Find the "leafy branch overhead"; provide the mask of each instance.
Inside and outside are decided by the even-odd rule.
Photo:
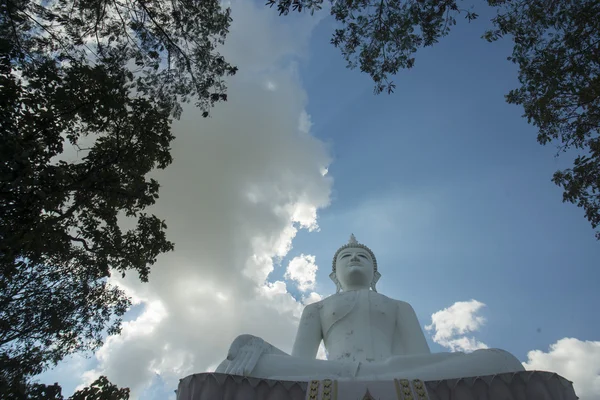
[[[286,15],[290,12],[317,11],[326,6],[339,25],[332,35],[331,43],[340,50],[350,68],[357,68],[370,75],[375,84],[375,93],[393,92],[395,85],[389,78],[403,68],[412,68],[415,63],[415,54],[419,48],[433,45],[449,33],[460,17],[468,21],[478,18],[472,7],[493,7],[496,11],[489,30],[482,33],[485,40],[492,41],[507,38],[514,42],[513,53],[507,59],[519,66],[520,87],[510,91],[506,97],[509,103],[523,106],[525,118],[539,129],[538,140],[540,144],[555,143],[561,151],[571,150],[577,153],[573,167],[554,174],[553,181],[564,189],[563,201],[573,203],[583,208],[586,217],[596,231],[596,237],[600,240],[600,66],[600,2],[593,0],[487,0],[487,6],[481,3],[461,8],[465,1],[447,0],[332,0],[324,4],[325,0],[267,0],[267,6],[276,7],[280,15]]]
[[[76,391],[68,400],[128,400],[130,396],[130,390],[127,388],[119,388],[113,384],[104,376],[101,376],[88,386]],[[62,389],[58,383],[50,385],[34,383],[32,384],[26,384],[22,385],[22,390],[19,394],[19,400],[66,400],[62,395]]]
[[[375,83],[375,94],[385,91],[392,94],[396,85],[388,79],[402,68],[413,68],[415,60],[414,55],[419,48],[433,45],[442,37],[448,34],[452,26],[456,24],[456,16],[462,12],[469,21],[477,18],[477,14],[465,9],[461,9],[454,0],[445,1],[350,0],[346,1],[331,1],[330,13],[341,26],[335,30],[330,42],[340,50],[350,69],[359,68],[370,75]],[[309,10],[312,14],[323,7],[324,0],[268,0],[266,4],[272,8],[275,4],[280,15],[288,15],[290,11],[298,11]]]
[[[155,168],[166,168],[171,162],[171,119],[180,117],[183,102],[193,101],[206,117],[212,105],[227,98],[224,78],[237,72],[218,52],[231,23],[230,10],[221,8],[219,0],[194,1],[190,0],[108,0],[76,2],[72,0],[33,1],[29,0],[0,0],[0,294],[0,390],[4,393],[73,352],[94,349],[101,344],[104,333],[119,333],[120,318],[130,305],[127,296],[107,280],[114,270],[121,274],[134,271],[142,281],[148,280],[150,269],[160,254],[174,249],[166,234],[166,222],[144,211],[158,199],[159,183],[146,175]]]

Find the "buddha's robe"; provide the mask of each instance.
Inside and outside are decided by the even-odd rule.
[[[299,380],[332,378],[337,379],[366,379],[373,380],[399,378],[431,380],[503,373],[523,370],[521,363],[509,353],[496,349],[482,349],[469,354],[459,352],[449,353],[431,353],[413,309],[408,303],[391,299],[374,291],[364,290],[342,292],[307,306],[303,313],[291,357],[277,349],[262,355],[250,375],[261,378]],[[328,355],[328,360],[316,360],[315,356],[322,339]]]

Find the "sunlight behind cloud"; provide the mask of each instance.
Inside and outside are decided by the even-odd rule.
[[[285,23],[264,5],[235,0],[232,4],[233,25],[222,54],[241,70],[229,83],[229,101],[215,107],[210,118],[204,120],[192,106],[185,107],[181,120],[174,123],[173,164],[164,171],[157,171],[154,176],[161,184],[160,198],[151,211],[167,221],[167,236],[175,243],[175,251],[161,256],[152,269],[149,283],[143,285],[133,276],[113,279],[145,307],[141,315],[126,324],[123,335],[109,337],[96,355],[98,366],[83,373],[84,384],[103,373],[116,385],[131,387],[134,399],[149,386],[157,374],[174,389],[179,378],[214,368],[226,355],[229,345],[238,334],[248,333],[260,336],[285,351],[290,351],[304,302],[316,301],[321,295],[312,292],[298,301],[289,293],[287,284],[281,280],[269,281],[269,276],[291,249],[293,240],[299,229],[318,230],[317,211],[329,204],[332,179],[321,172],[331,162],[326,146],[309,133],[310,126],[301,122],[309,117],[305,110],[307,99],[294,68],[289,65],[307,46],[306,42],[315,23],[309,16]],[[301,276],[297,271],[293,274],[310,291],[314,285],[314,276]],[[264,90],[265,72],[277,83],[277,91]]]

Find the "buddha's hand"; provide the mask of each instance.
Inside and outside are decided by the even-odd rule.
[[[252,335],[245,334],[239,336],[235,339],[230,347],[227,357],[229,363],[224,373],[228,374],[246,376],[250,375],[250,374],[258,362],[261,355],[265,353],[271,346],[262,339]]]

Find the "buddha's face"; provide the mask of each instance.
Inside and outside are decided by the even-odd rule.
[[[373,279],[374,273],[374,264],[368,251],[361,248],[351,248],[343,249],[338,255],[336,261],[336,276],[343,290],[354,290],[364,288],[369,288]]]

